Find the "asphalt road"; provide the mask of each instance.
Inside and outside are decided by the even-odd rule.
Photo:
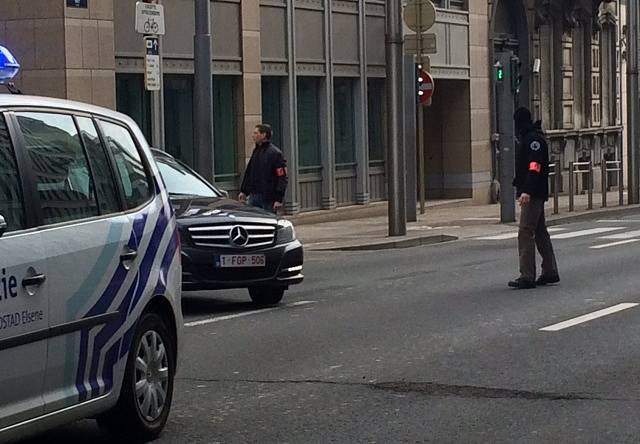
[[[640,215],[621,221],[598,221],[564,226],[553,234],[564,238],[554,239],[562,280],[560,285],[521,291],[507,289],[506,282],[517,275],[516,243],[514,238],[469,239],[428,247],[364,253],[311,252],[306,259],[306,283],[289,292],[282,307],[256,312],[243,292],[189,295],[183,301],[187,321],[215,320],[207,324],[186,328],[186,342],[170,421],[159,443],[308,443],[312,442],[557,443],[637,443],[640,439],[640,306],[618,306],[623,303],[640,303],[639,277],[640,261],[640,233],[624,234],[640,229]],[[109,443],[92,421],[84,421],[52,431],[30,443]],[[620,311],[554,332],[539,329],[611,307]]]

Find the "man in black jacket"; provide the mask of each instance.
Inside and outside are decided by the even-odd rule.
[[[556,260],[551,241],[546,225],[544,210],[545,203],[548,198],[549,156],[548,145],[541,128],[540,121],[533,123],[530,111],[526,108],[519,108],[514,115],[517,136],[519,140],[516,152],[516,173],[513,185],[516,187],[518,199],[521,209],[518,239],[518,244],[520,268],[520,277],[507,285],[519,289],[533,288],[537,285],[543,285],[560,282]],[[542,271],[540,276],[536,281],[536,261],[535,252],[536,246],[542,257]]]
[[[276,213],[282,207],[288,181],[286,161],[281,151],[271,143],[272,130],[269,125],[262,124],[256,126],[253,132],[253,139],[256,145],[246,169],[238,201]]]

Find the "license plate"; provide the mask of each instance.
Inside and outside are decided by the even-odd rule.
[[[258,254],[254,255],[220,255],[215,258],[215,266],[218,268],[241,268],[262,267],[266,267],[266,258],[264,254]]]

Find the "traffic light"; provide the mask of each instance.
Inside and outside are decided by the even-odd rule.
[[[424,92],[421,88],[421,87],[425,80],[424,76],[422,74],[422,65],[417,63],[416,68],[416,72],[415,76],[416,80],[416,87],[417,95],[416,99],[419,104],[421,100],[421,96],[425,93]]]
[[[500,62],[501,61],[497,61],[494,66],[495,70],[495,80],[498,82],[503,82],[505,77],[504,67],[503,66]]]
[[[517,95],[520,91],[520,87],[522,82],[521,68],[522,64],[520,60],[517,56],[512,56],[510,60],[510,66],[511,88],[513,93]]]

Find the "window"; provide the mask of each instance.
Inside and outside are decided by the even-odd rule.
[[[297,79],[297,89],[298,135],[299,163],[300,167],[317,167],[321,165],[320,152],[319,119],[319,80],[314,78],[301,77]]]
[[[384,148],[385,144],[384,136],[385,132],[384,109],[385,91],[384,79],[369,79],[367,91],[368,93],[368,129],[369,157],[370,161],[385,161],[385,152]]]
[[[16,161],[14,154],[13,149],[4,118],[0,116],[0,215],[4,218],[7,225],[7,231],[17,231],[25,228],[24,203]]]
[[[164,79],[165,131],[165,148],[167,152],[189,165],[193,167],[195,162],[194,155],[193,126],[193,75],[166,75]]]
[[[282,121],[281,98],[281,80],[277,77],[262,77],[262,122],[271,126],[273,130],[272,142],[277,146],[282,147]]]
[[[99,215],[93,183],[85,153],[79,137],[79,133],[71,116],[48,113],[16,113],[17,120],[24,136],[26,149],[33,169],[41,206],[44,225],[55,224]]]
[[[136,122],[143,132],[147,140],[151,140],[151,105],[150,94],[144,89],[144,76],[141,74],[116,74],[116,104],[117,110],[129,116]]]
[[[121,126],[107,122],[100,122],[109,147],[114,155],[117,170],[121,180],[125,198],[128,208],[134,208],[143,204],[148,201],[152,194],[144,165],[139,152],[131,135],[127,129]]]
[[[344,79],[336,78],[334,81],[334,125],[336,166],[354,164],[355,160],[354,107],[354,81],[351,79]]]
[[[236,116],[234,104],[234,78],[227,76],[216,76],[213,80],[214,144],[214,167],[216,176],[235,176],[236,170]]]
[[[101,214],[108,214],[120,211],[120,206],[116,192],[116,188],[108,158],[99,137],[94,124],[91,119],[84,117],[77,117],[77,121],[81,136],[84,143],[95,184]]]
[[[181,197],[179,196],[190,197],[194,196],[210,198],[221,197],[221,195],[215,191],[186,167],[172,159],[169,159],[162,156],[156,156],[156,162],[168,191],[174,197]]]

